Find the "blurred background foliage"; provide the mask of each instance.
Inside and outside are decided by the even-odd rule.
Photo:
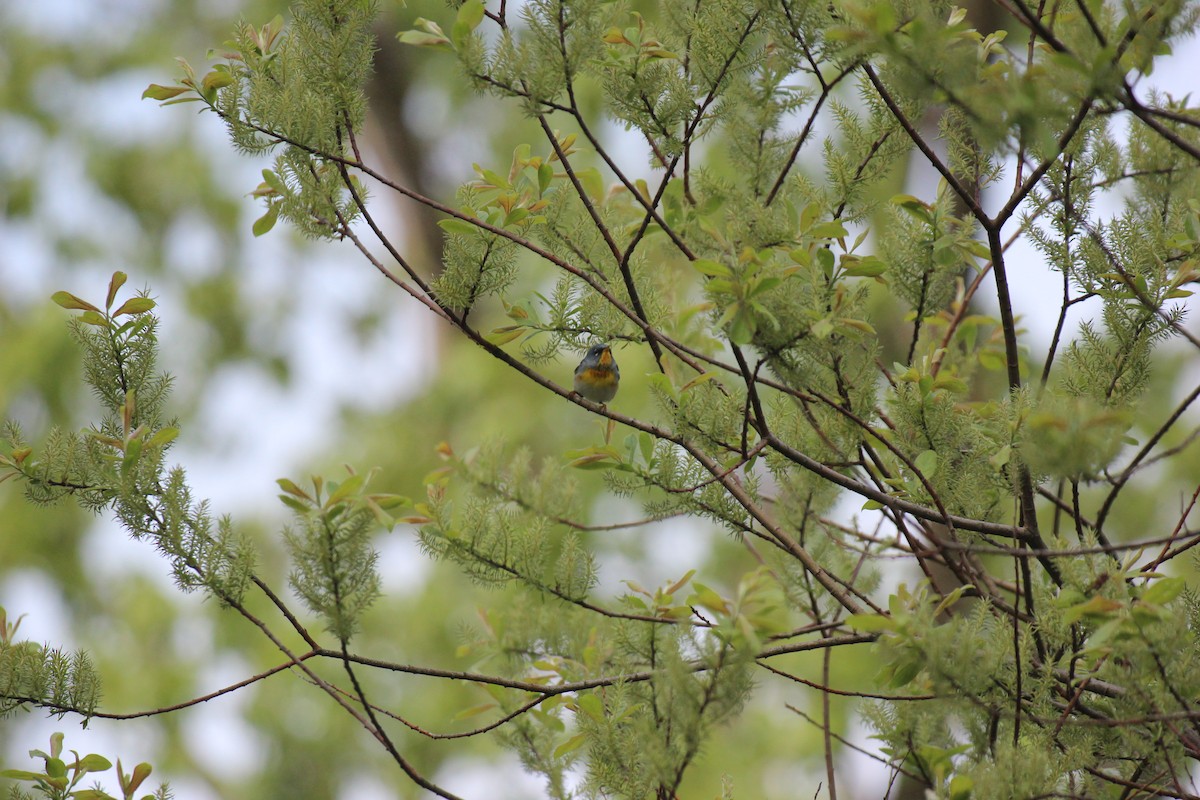
[[[217,511],[258,532],[265,576],[284,583],[274,478],[332,470],[338,463],[383,467],[378,489],[418,494],[425,474],[439,466],[434,447],[446,439],[459,451],[496,437],[545,457],[597,443],[603,427],[579,409],[540,392],[386,287],[349,246],[307,243],[281,227],[257,241],[249,229],[260,208],[247,197],[265,165],[234,153],[217,118],[137,99],[147,83],[174,78],[173,56],[200,64],[206,51],[227,39],[238,16],[258,25],[287,9],[280,0],[53,0],[0,5],[0,417],[18,419],[35,442],[52,423],[81,426],[89,406],[63,312],[47,299],[57,288],[95,299],[117,268],[159,298],[164,366],[177,377],[174,405],[184,428],[176,456]],[[31,639],[89,650],[102,672],[105,711],[130,712],[182,702],[276,665],[274,650],[241,620],[176,592],[149,548],[129,543],[109,520],[89,518],[71,504],[35,509],[11,483],[0,489],[0,602]],[[153,764],[181,797],[328,798],[417,797],[420,793],[340,711],[286,673],[180,713],[116,722],[21,718],[0,722],[0,763],[18,767],[52,730],[66,730],[67,746]],[[471,162],[506,166],[515,144],[540,138],[517,108],[473,94],[450,57],[400,46],[393,36],[419,16],[445,21],[452,14],[440,0],[383,2],[367,143],[380,169],[428,196],[447,198],[471,173]],[[466,582],[450,564],[425,561],[409,529],[380,535],[385,596],[370,612],[359,651],[391,660],[467,669],[454,651],[480,611],[498,598]],[[682,794],[712,796],[727,771],[741,797],[808,797],[817,789],[821,731],[798,716],[778,713],[784,702],[819,717],[818,696],[771,688],[710,744],[720,764],[698,763]],[[625,578],[653,588],[681,576],[663,571],[664,555],[697,568],[706,583],[726,586],[747,568],[744,552],[697,520],[589,535],[602,560],[602,586],[616,592]],[[486,738],[442,743],[414,734],[400,737],[403,753],[436,781],[470,797],[534,797],[538,785]],[[440,732],[473,728],[476,719],[445,722],[488,698],[473,687],[376,674],[375,694],[393,698],[415,724]],[[1198,471],[1193,454],[1164,469],[1161,494],[1137,496],[1130,486],[1113,519],[1135,535],[1177,512],[1178,487]],[[375,207],[415,263],[436,274],[441,235],[428,211],[380,196]],[[1160,361],[1148,419],[1157,419],[1196,377],[1189,363]],[[642,354],[617,349],[626,383],[616,405],[636,416],[650,400],[639,386],[650,365]],[[597,524],[637,518],[643,512],[583,475]],[[873,675],[874,667],[833,652],[831,684],[845,686]],[[796,656],[776,667],[820,678],[820,656]],[[855,770],[845,770],[847,796],[855,796]],[[622,131],[611,125],[603,134],[620,147]],[[884,773],[859,770],[860,786]],[[850,713],[834,699],[834,718]]]

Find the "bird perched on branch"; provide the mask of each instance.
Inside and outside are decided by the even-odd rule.
[[[574,375],[574,391],[585,398],[604,405],[615,396],[619,386],[620,372],[608,344],[598,344],[590,347],[576,369]]]

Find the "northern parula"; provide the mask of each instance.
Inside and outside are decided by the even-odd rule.
[[[576,369],[574,375],[574,391],[585,398],[604,405],[613,398],[617,392],[620,378],[620,371],[613,357],[610,346],[606,344],[598,344],[590,347]]]

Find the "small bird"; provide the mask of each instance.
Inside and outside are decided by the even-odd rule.
[[[610,346],[606,344],[598,344],[590,347],[576,369],[574,375],[574,391],[585,398],[604,405],[613,398],[617,392],[620,378],[620,371],[613,357]]]

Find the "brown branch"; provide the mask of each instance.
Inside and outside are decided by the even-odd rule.
[[[817,690],[823,693],[852,698],[882,700],[890,702],[923,701],[938,699],[937,695],[928,694],[918,695],[887,695],[860,691],[836,689],[828,685],[828,677],[825,684],[815,682],[791,673],[779,669],[759,660],[756,664],[776,675]]]
[[[290,660],[238,682],[198,697],[168,706],[127,713],[118,713],[94,711],[90,712],[80,707],[49,702],[32,697],[12,695],[0,695],[4,699],[28,704],[34,707],[47,709],[56,712],[66,712],[75,713],[88,718],[92,717],[113,720],[128,720],[155,716],[185,709],[217,698],[289,669],[297,664],[322,654],[318,650],[314,649],[297,657],[295,661]]]
[[[863,63],[864,72],[880,97],[914,144],[922,153],[930,164],[938,171],[957,196],[981,224],[985,224],[989,219],[972,191],[968,191],[932,149],[901,108],[884,85],[869,63]]]

